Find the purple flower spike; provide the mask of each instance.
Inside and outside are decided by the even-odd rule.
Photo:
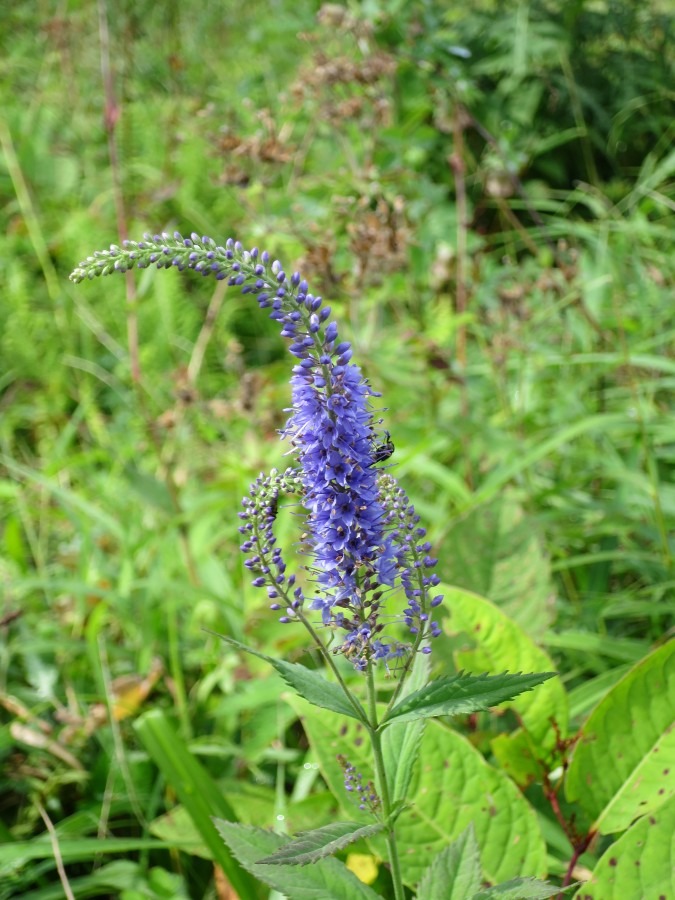
[[[352,344],[338,339],[339,329],[320,296],[313,295],[298,271],[288,276],[279,261],[255,247],[248,251],[230,237],[223,246],[194,232],[185,240],[177,230],[174,234],[145,235],[143,243],[130,241],[85,259],[70,277],[75,282],[137,267],[191,269],[205,277],[214,277],[251,294],[277,324],[293,358],[291,413],[283,433],[291,445],[299,467],[257,479],[243,504],[241,532],[245,536],[241,546],[255,587],[265,587],[272,609],[282,612],[281,623],[308,621],[309,614],[341,635],[336,650],[348,657],[359,671],[372,665],[407,664],[411,652],[429,652],[428,640],[441,634],[440,626],[430,615],[443,599],[435,589],[440,582],[431,545],[408,498],[391,475],[376,467],[394,453],[390,435],[378,436],[370,398],[378,397],[352,360]],[[288,573],[273,531],[280,497],[291,494],[303,509],[302,552],[309,557],[303,581]],[[410,645],[382,636],[384,628],[396,623],[410,631]],[[394,613],[391,607],[401,587],[407,606]]]

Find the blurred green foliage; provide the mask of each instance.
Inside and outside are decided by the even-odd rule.
[[[197,856],[143,843],[155,818],[171,807],[172,793],[139,745],[129,722],[147,703],[167,712],[194,753],[227,787],[238,816],[271,826],[278,814],[315,823],[332,808],[295,717],[265,669],[237,659],[203,628],[221,631],[295,660],[303,651],[301,635],[279,626],[247,582],[238,551],[237,504],[258,471],[285,464],[277,435],[289,398],[289,362],[275,327],[240,297],[193,277],[149,272],[73,287],[66,277],[81,258],[128,233],[181,229],[265,246],[329,298],[361,364],[388,409],[382,416],[397,445],[392,461],[429,528],[444,581],[487,594],[549,651],[563,676],[576,727],[625,670],[671,632],[675,609],[673,547],[675,442],[674,185],[674,24],[667,0],[542,0],[453,4],[370,0],[346,5],[206,1],[177,3],[23,0],[0,9],[0,196],[4,226],[0,239],[0,628],[0,730],[2,841],[30,840],[52,822],[62,837],[124,837],[139,841],[119,897],[216,896],[211,865]],[[19,852],[0,860],[1,896],[61,897],[53,857],[29,863]],[[92,875],[93,849],[66,865],[76,896],[109,896],[108,863]],[[563,873],[571,852],[540,788],[530,798],[545,820],[551,872]],[[472,740],[485,754],[505,722],[486,715],[466,724]],[[437,658],[448,666],[454,645],[448,638]]]

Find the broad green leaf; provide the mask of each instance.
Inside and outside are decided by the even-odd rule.
[[[312,753],[330,790],[347,818],[365,824],[372,823],[372,814],[358,809],[358,798],[352,793],[346,792],[344,784],[344,772],[337,760],[338,755],[344,756],[357,770],[366,782],[373,779],[372,762],[372,754],[366,729],[361,723],[351,719],[345,720],[319,712],[315,707],[296,695],[289,695],[284,698],[298,715],[308,738]]]
[[[517,671],[544,672],[555,669],[551,660],[517,624],[488,600],[472,593],[451,587],[444,588],[445,604],[451,615],[444,623],[445,630],[453,635],[464,631],[474,646],[470,649],[463,649],[455,652],[456,665],[477,674],[486,671],[513,670]],[[516,712],[536,747],[550,748],[555,743],[555,733],[551,726],[552,718],[563,736],[568,732],[568,705],[566,692],[559,678],[552,678],[534,692],[524,694],[505,704]]]
[[[510,779],[501,772],[489,766],[482,756],[464,737],[433,719],[427,727],[420,749],[420,761],[412,780],[409,798],[410,808],[405,810],[397,821],[396,830],[402,849],[401,862],[406,883],[415,885],[436,856],[472,823],[481,852],[481,861],[485,877],[493,883],[522,875],[544,875],[546,870],[545,846],[535,812]]]
[[[215,815],[226,815],[234,819],[234,814],[222,793],[171,726],[162,711],[156,709],[144,713],[134,723],[134,728],[146,750],[193,819],[203,842],[211,853],[214,861],[222,867],[235,890],[243,896],[254,898],[258,896],[256,887],[249,875],[241,869],[221,842],[210,818]]]
[[[227,636],[221,635],[216,635],[225,642],[242,651],[266,661],[277,671],[288,685],[301,696],[314,705],[363,721],[367,720],[366,714],[358,700],[354,697],[354,704],[350,703],[340,686],[323,678],[320,674],[299,664],[291,663],[268,656],[241,643]]]
[[[482,875],[478,845],[471,825],[450,844],[440,852],[422,876],[417,889],[417,896],[422,900],[466,900],[480,887]]]
[[[190,845],[190,854],[207,859],[212,859],[212,854],[204,842],[191,816],[184,806],[178,805],[163,815],[156,818],[149,825],[149,833],[166,842],[168,846],[179,846],[183,844]]]
[[[272,855],[259,860],[259,864],[274,865],[285,864],[302,866],[330,856],[358,840],[374,835],[383,829],[384,825],[380,823],[366,826],[351,822],[336,822],[298,835],[291,841],[285,844]]]
[[[597,863],[592,878],[581,887],[574,896],[574,900],[626,900],[634,898],[653,898],[657,900],[666,900],[675,896],[675,868],[672,863],[675,858],[675,798],[671,797],[669,801],[655,811],[640,818],[614,843],[606,851]]]
[[[675,795],[675,728],[672,724],[655,743],[650,752],[642,760],[603,811],[594,826],[603,834],[610,834],[625,830],[638,815],[643,815],[661,806],[664,801]]]
[[[491,749],[502,770],[522,788],[526,788],[533,783],[542,780],[542,764],[537,755],[536,749],[528,734],[522,727],[510,733],[499,733],[490,743]]]
[[[542,763],[541,756],[527,733],[522,727],[510,733],[502,732],[490,741],[490,747],[501,769],[513,779],[524,790],[533,783],[542,780]],[[596,701],[606,694],[610,686],[618,680],[626,669],[622,667],[620,671],[614,670],[604,674],[613,677],[605,679],[600,677],[587,683],[594,685],[593,691],[582,697],[583,684],[579,689],[579,698],[577,702],[577,709],[588,703],[592,693],[597,695]],[[570,692],[570,705],[575,692]]]
[[[462,673],[439,679],[408,696],[396,706],[383,721],[381,728],[386,727],[391,721],[407,721],[419,718],[467,714],[495,706],[533,688],[557,674],[552,672],[534,674],[506,673],[498,675],[473,675]]]
[[[464,738],[435,720],[428,720],[407,798],[412,807],[404,811],[397,820],[396,829],[402,851],[401,863],[406,883],[415,885],[437,855],[472,822],[481,851],[484,874],[492,881],[499,881],[525,874],[543,875],[545,871],[545,847],[535,812],[507,776],[488,765],[480,753]],[[342,753],[362,774],[365,781],[372,777],[371,752],[364,727],[355,722],[339,723],[332,717],[323,715],[304,701],[292,696],[289,701],[300,713],[303,726],[325,779],[342,808],[357,821],[371,822],[370,816],[359,811],[344,788],[344,775],[335,758]],[[378,836],[371,841],[383,857],[386,853],[382,842]]]
[[[596,819],[595,827],[604,834],[625,830],[637,816],[644,815],[656,809],[675,793],[675,641],[670,641],[653,652],[627,673],[603,699],[583,726],[570,763],[566,779],[566,795],[570,801],[579,803],[588,814]]]
[[[319,897],[323,900],[375,900],[379,896],[369,887],[363,883],[342,863],[334,858],[321,859],[305,869],[292,865],[261,865],[259,859],[272,855],[288,842],[288,837],[257,828],[232,823],[216,818],[215,824],[222,837],[240,863],[260,881],[296,900],[315,900]]]
[[[629,670],[630,666],[624,664],[606,671],[594,677],[584,681],[569,692],[570,718],[575,719],[585,714],[598,704],[607,693]]]
[[[552,897],[556,897],[561,893],[565,893],[569,888],[564,889],[533,878],[517,878],[480,891],[472,896],[471,900],[547,900]]]
[[[389,783],[391,797],[393,802],[405,800],[414,768],[418,758],[419,747],[426,723],[425,718],[406,722],[395,722],[385,730],[382,736],[382,746],[385,769]],[[431,669],[431,659],[429,654],[418,653],[409,676],[405,681],[401,690],[401,697],[403,698],[421,688],[427,683]]]
[[[444,562],[448,571],[453,572],[454,585],[487,597],[531,635],[540,637],[554,619],[553,589],[548,560],[543,551],[538,530],[511,496],[503,493],[472,510],[452,527],[444,542]]]

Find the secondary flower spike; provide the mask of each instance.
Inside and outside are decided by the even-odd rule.
[[[436,565],[413,507],[394,479],[375,467],[385,457],[378,445],[370,399],[377,396],[352,360],[351,344],[339,339],[338,328],[322,298],[314,296],[298,272],[288,276],[280,264],[256,248],[246,252],[238,241],[228,240],[224,246],[193,233],[189,239],[177,234],[145,235],[143,242],[127,241],[86,258],[69,277],[76,282],[137,267],[190,269],[240,287],[277,321],[296,361],[292,371],[292,412],[283,433],[291,444],[300,468],[256,480],[240,514],[246,565],[255,576],[253,585],[266,588],[273,609],[283,610],[282,622],[299,621],[308,610],[320,613],[321,623],[343,633],[337,650],[349,657],[358,669],[380,659],[386,663],[417,651],[428,652],[427,639],[441,633],[438,624],[430,620],[430,612],[442,598],[429,596],[439,579],[428,571]],[[285,564],[272,532],[280,494],[296,494],[305,511],[303,547],[309,557],[304,588],[296,584],[296,575],[285,576]],[[413,636],[412,645],[384,639],[383,605],[393,603],[392,588],[401,584],[409,605],[397,613],[387,608],[387,622],[403,622]]]

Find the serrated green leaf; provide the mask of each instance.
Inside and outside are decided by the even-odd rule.
[[[522,788],[526,788],[531,784],[541,779],[542,775],[542,764],[534,744],[526,730],[521,727],[510,733],[499,733],[490,743],[491,749],[502,770],[507,774]]]
[[[553,589],[548,560],[543,551],[537,527],[524,513],[521,507],[508,494],[502,493],[486,504],[479,505],[453,525],[444,542],[444,560],[447,570],[457,574],[456,586],[487,597],[532,636],[541,636],[554,618]]]
[[[671,799],[656,811],[639,819],[614,843],[610,846],[597,863],[592,878],[581,887],[574,896],[574,900],[626,900],[630,898],[654,898],[658,900],[675,897],[675,868],[672,863],[675,858],[675,797]]]
[[[604,698],[592,713],[582,729],[567,772],[565,788],[568,800],[579,803],[589,816],[596,818],[595,828],[607,834],[623,830],[637,817],[656,809],[675,793],[675,641],[670,641],[653,652],[627,673]]]
[[[242,866],[260,881],[296,900],[316,900],[317,896],[325,900],[378,900],[379,896],[373,890],[358,879],[344,864],[332,857],[316,861],[312,866],[305,868],[289,865],[261,865],[259,859],[272,855],[288,842],[287,837],[257,828],[232,823],[216,818],[215,825],[223,839]]]
[[[297,835],[295,839],[285,844],[273,854],[257,861],[261,865],[277,865],[284,864],[302,866],[330,856],[360,839],[374,835],[385,828],[382,823],[364,826],[358,823],[348,822],[337,822]]]
[[[480,887],[482,875],[478,845],[472,824],[450,844],[441,851],[423,874],[418,886],[417,895],[420,900],[466,900]]]
[[[367,716],[358,700],[355,697],[353,705],[347,698],[340,686],[323,678],[320,674],[299,664],[291,663],[268,656],[241,643],[230,637],[218,634],[219,638],[237,649],[266,661],[277,671],[288,685],[301,696],[314,705],[353,718],[367,721]]]
[[[517,878],[480,891],[472,896],[471,900],[544,900],[565,893],[569,888],[564,889],[533,878]]]
[[[382,722],[381,728],[385,728],[391,721],[406,721],[427,717],[467,714],[495,706],[537,686],[555,675],[554,672],[527,674],[505,672],[499,675],[489,675],[485,673],[478,675],[462,673],[439,679],[408,696],[395,707]]]
[[[480,753],[463,737],[434,720],[427,720],[427,726],[418,753],[418,763],[412,775],[408,801],[410,805],[397,820],[396,829],[401,849],[401,863],[407,885],[414,886],[437,855],[473,822],[485,873],[494,882],[522,875],[544,875],[546,870],[545,847],[537,818],[532,808],[508,777],[488,765]],[[295,696],[288,700],[299,713],[313,752],[329,787],[341,806],[357,821],[368,821],[368,816],[355,808],[344,789],[344,775],[335,758],[342,753],[362,774],[365,781],[372,777],[370,748],[364,727],[355,722],[338,723],[333,717],[323,715]],[[371,840],[380,855],[385,856],[384,842],[377,836]]]
[[[487,599],[456,588],[442,586],[446,607],[450,612],[450,618],[445,620],[444,629],[452,634],[465,632],[475,646],[454,652],[457,668],[464,668],[476,674],[486,671],[551,671],[555,668],[550,658],[519,626]],[[566,692],[559,678],[549,680],[536,691],[522,695],[505,704],[517,713],[537,748],[549,749],[555,744],[556,734],[551,725],[551,719],[555,720],[560,734],[566,735],[568,726],[568,704]]]

